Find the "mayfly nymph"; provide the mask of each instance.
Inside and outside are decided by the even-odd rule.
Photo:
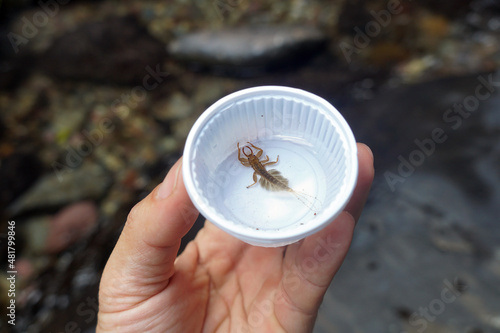
[[[238,159],[243,166],[252,167],[254,171],[253,176],[254,183],[246,187],[249,188],[258,182],[265,189],[271,191],[284,191],[292,193],[296,198],[312,211],[316,214],[318,206],[314,203],[320,201],[316,198],[294,190],[288,186],[289,180],[282,176],[280,172],[276,169],[266,170],[266,166],[278,163],[279,159],[279,155],[277,156],[276,161],[271,161],[267,154],[264,159],[260,159],[263,154],[263,150],[249,142],[248,145],[240,149],[239,142],[237,143],[238,153]],[[246,158],[242,157],[241,154],[242,153]],[[252,148],[256,150],[255,154]],[[258,175],[261,178],[258,180]]]

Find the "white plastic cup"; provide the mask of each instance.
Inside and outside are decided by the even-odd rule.
[[[184,150],[183,175],[186,188],[193,203],[204,217],[226,232],[252,245],[271,247],[287,245],[304,238],[320,230],[332,222],[341,212],[349,201],[357,181],[358,166],[356,141],[350,128],[340,113],[324,99],[300,89],[276,86],[263,86],[240,90],[221,99],[208,108],[195,123],[188,136]],[[248,188],[254,181],[252,167],[244,166],[238,159],[237,142],[241,147],[249,146],[248,141],[264,151],[259,160],[264,160],[268,156],[270,161],[276,161],[279,154],[278,164],[266,166],[267,170],[277,169],[289,182],[289,186],[294,192],[281,191],[275,192],[266,190],[259,182]],[[259,150],[252,148],[254,155]],[[242,152],[239,157],[246,158]]]

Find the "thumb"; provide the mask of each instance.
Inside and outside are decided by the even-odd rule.
[[[174,272],[174,263],[180,244],[181,239],[189,230],[198,216],[198,212],[191,202],[182,180],[182,158],[171,169],[162,184],[158,186],[144,199],[132,208],[120,237],[106,265],[101,282],[100,299],[104,303],[106,296],[114,298],[126,296],[138,301],[156,294],[165,288]]]

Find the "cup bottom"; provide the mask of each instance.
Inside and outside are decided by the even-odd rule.
[[[268,155],[270,161],[275,161],[279,155],[278,163],[265,167],[268,171],[274,169],[278,170],[289,182],[289,187],[295,192],[279,191],[271,191],[264,188],[259,182],[248,188],[254,182],[253,177],[254,170],[250,167],[242,165],[238,158],[237,149],[221,162],[216,170],[214,182],[220,186],[220,193],[214,193],[214,206],[227,219],[237,224],[259,230],[283,230],[305,224],[314,219],[321,211],[326,190],[324,171],[312,146],[298,140],[293,141],[289,139],[275,139],[260,141],[251,143],[264,150],[260,160],[265,159]],[[240,142],[240,148],[248,144],[245,142]]]

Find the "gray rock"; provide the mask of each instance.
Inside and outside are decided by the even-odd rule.
[[[250,76],[302,62],[317,52],[325,44],[326,36],[318,28],[307,26],[251,26],[253,27],[229,28],[222,30],[202,31],[184,35],[171,42],[168,48],[171,55],[190,64],[196,69],[207,69],[224,74]]]
[[[35,153],[17,152],[9,156],[3,157],[0,166],[0,212],[23,193],[30,188],[43,173],[43,166]],[[20,174],[24,175],[22,177],[16,176]]]
[[[319,333],[336,331],[343,332],[498,332],[500,307],[499,273],[497,253],[500,236],[498,232],[500,174],[497,169],[500,158],[500,134],[496,122],[500,98],[498,88],[487,98],[479,103],[477,109],[461,118],[448,119],[450,108],[472,98],[485,79],[498,83],[498,78],[487,73],[437,80],[378,92],[372,100],[358,104],[352,104],[342,109],[359,140],[369,143],[374,152],[377,175],[370,199],[356,228],[351,249],[341,270],[326,295],[315,331]],[[413,167],[405,162],[421,148],[424,140],[427,144],[425,159]],[[447,141],[430,143],[434,129],[442,129],[447,136]],[[384,174],[388,171],[398,175],[401,181],[392,186]]]
[[[316,325],[315,332],[463,332],[462,327],[475,327],[482,332],[497,332],[492,316],[500,310],[498,302],[500,295],[496,270],[497,261],[489,254],[494,252],[500,238],[496,234],[494,242],[485,245],[485,238],[478,239],[474,234],[480,227],[474,217],[477,213],[464,194],[452,181],[441,176],[427,173],[421,173],[415,175],[401,186],[399,191],[375,198],[363,213],[363,218],[356,228],[352,245],[345,262],[326,295]],[[485,315],[479,315],[475,308],[475,300],[479,300]],[[428,321],[425,316],[426,310],[430,315]],[[483,266],[493,267],[489,272]]]
[[[81,167],[74,169],[69,168],[45,175],[10,207],[10,211],[12,215],[17,215],[37,209],[59,207],[74,202],[87,199],[98,199],[102,197],[111,184],[113,179],[104,169],[97,165],[84,163]]]
[[[188,117],[192,114],[193,110],[193,105],[187,96],[179,92],[175,92],[170,96],[162,101],[158,102],[153,106],[152,111],[153,115],[158,119],[162,121],[176,120]]]

